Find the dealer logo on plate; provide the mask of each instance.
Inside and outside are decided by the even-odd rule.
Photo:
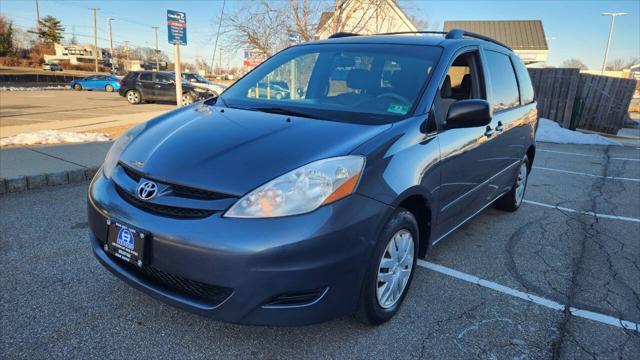
[[[134,248],[134,244],[133,235],[129,229],[122,227],[121,227],[118,233],[117,242],[120,245],[131,250],[135,249]]]

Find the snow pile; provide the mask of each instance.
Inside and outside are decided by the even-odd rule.
[[[69,87],[65,85],[59,85],[58,86],[54,86],[32,87],[27,87],[5,86],[0,86],[0,91],[32,91],[53,90],[66,89]]]
[[[73,143],[92,142],[102,142],[111,140],[109,134],[99,133],[84,133],[50,130],[44,130],[30,133],[24,133],[0,139],[0,147],[12,145],[23,145],[46,144]]]
[[[595,134],[587,134],[562,128],[555,121],[543,118],[539,118],[539,126],[536,137],[536,141],[544,142],[566,144],[579,144],[602,145],[612,145],[623,146],[618,142],[614,141],[602,136]]]

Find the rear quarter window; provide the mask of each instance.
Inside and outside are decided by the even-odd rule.
[[[515,68],[518,79],[519,88],[520,90],[521,104],[523,105],[531,103],[534,101],[534,91],[528,70],[526,68],[520,59],[513,55],[511,58]]]
[[[485,53],[491,86],[492,93],[491,102],[493,110],[498,111],[505,110],[519,105],[520,101],[519,90],[514,69],[509,56],[495,51],[486,50]]]

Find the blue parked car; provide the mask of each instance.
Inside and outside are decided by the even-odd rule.
[[[93,75],[80,79],[74,80],[70,83],[70,87],[76,91],[87,90],[103,90],[109,92],[119,91],[120,85],[119,78],[115,76],[109,75]]]

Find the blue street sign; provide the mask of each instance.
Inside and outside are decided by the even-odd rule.
[[[172,10],[167,10],[168,41],[170,44],[187,45],[187,30],[186,13]]]

